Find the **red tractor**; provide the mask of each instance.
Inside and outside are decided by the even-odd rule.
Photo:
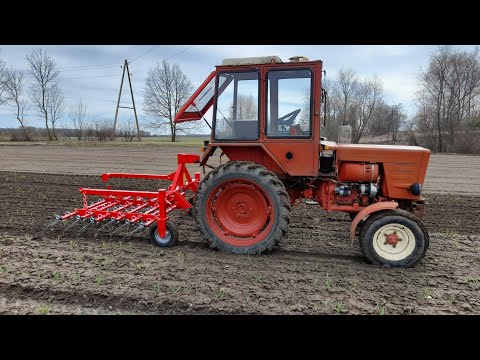
[[[171,246],[178,235],[168,221],[168,212],[176,208],[188,209],[192,207],[196,222],[212,248],[238,254],[261,254],[274,248],[288,231],[292,206],[299,204],[302,200],[317,203],[326,211],[340,211],[349,213],[353,221],[350,228],[352,242],[358,232],[361,250],[371,263],[395,267],[411,267],[422,259],[429,245],[429,235],[420,220],[424,213],[424,203],[420,197],[431,151],[420,147],[353,144],[338,144],[321,137],[322,111],[326,106],[327,94],[322,88],[322,61],[310,61],[305,58],[294,58],[288,63],[275,56],[252,58],[226,59],[208,77],[175,117],[175,122],[206,120],[204,115],[213,105],[212,131],[210,141],[206,142],[202,158],[197,155],[183,155],[176,173],[163,177],[173,181],[172,186],[160,193],[133,192],[114,190],[80,189],[103,197],[102,201],[88,206],[85,200],[84,208],[58,218],[77,216],[95,222],[111,219],[131,223],[131,218],[143,227],[157,223],[151,230],[152,241],[160,246]],[[195,162],[213,169],[200,180],[200,174],[190,177],[184,163]],[[215,152],[226,155],[230,161],[216,168],[207,163]],[[116,177],[156,177],[161,175],[103,174],[103,178]],[[194,190],[196,195],[188,202],[184,197],[187,190]],[[104,208],[115,203],[114,208]]]
[[[201,120],[209,108],[213,105],[213,118],[211,138],[205,149],[200,165],[208,165],[209,158],[220,149],[230,161],[214,169],[203,178],[196,193],[194,204],[195,218],[203,234],[212,247],[238,254],[259,254],[272,249],[288,231],[291,207],[306,199],[317,202],[324,210],[348,212],[353,219],[349,236],[354,239],[358,224],[362,222],[359,238],[362,251],[371,263],[402,267],[412,266],[422,259],[429,244],[429,235],[420,221],[424,212],[424,202],[419,198],[431,151],[420,147],[338,144],[321,138],[321,110],[326,106],[326,94],[322,89],[322,61],[310,61],[304,58],[296,58],[291,62],[285,63],[277,56],[257,58],[226,59],[205,81],[175,117],[176,122]]]

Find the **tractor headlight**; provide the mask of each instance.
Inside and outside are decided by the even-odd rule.
[[[419,183],[413,183],[409,188],[410,192],[414,195],[416,196],[420,195],[422,187],[423,186]]]

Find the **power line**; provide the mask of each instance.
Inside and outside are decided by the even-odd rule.
[[[182,50],[167,58],[164,60],[168,60],[172,58],[185,52],[195,46],[191,46],[186,48],[185,48]]]
[[[132,60],[131,59],[130,63],[142,57],[150,52],[158,46],[160,45],[155,45],[148,50],[139,56],[138,56]]]
[[[190,46],[188,47],[183,49],[174,54],[164,60],[168,60],[185,52],[195,46]],[[161,46],[159,45],[155,45],[139,56],[130,61],[130,63],[144,56],[149,53],[153,50],[158,46]]]
[[[115,66],[113,65],[117,66],[119,65],[111,64],[105,64],[101,65],[99,64],[95,65],[91,64],[93,65],[87,65],[77,66],[67,67],[59,68],[58,70],[62,71],[68,69],[76,69],[83,68],[98,67],[102,67]]]
[[[113,66],[90,67],[88,68],[74,69],[58,70],[61,72],[81,71],[90,70],[104,69],[111,68],[115,68],[119,66],[117,65],[111,65]]]
[[[86,66],[71,67],[67,68],[63,68],[63,70],[59,70],[62,72],[71,71],[93,70],[100,69],[115,68],[119,65],[84,65]],[[115,77],[118,75],[98,75],[94,76],[88,76],[72,77],[62,78],[63,80],[78,79],[94,78],[109,77]],[[197,45],[192,45],[194,46],[189,46],[173,54],[164,60],[169,60],[187,51]],[[161,45],[155,45],[139,56],[134,59],[130,61],[130,63],[142,57],[152,51],[156,47]]]
[[[75,77],[66,78],[62,78],[63,80],[74,79],[80,79],[89,78],[106,77],[116,77],[119,75],[117,74],[113,75],[105,75],[91,76]]]

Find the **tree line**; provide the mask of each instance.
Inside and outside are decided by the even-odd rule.
[[[434,151],[441,152],[472,153],[480,153],[480,52],[477,46],[473,51],[461,50],[456,50],[448,46],[442,46],[431,56],[428,66],[419,73],[420,90],[417,95],[417,112],[408,125],[407,132],[409,140],[411,144],[424,146]]]
[[[79,141],[112,141],[119,137],[128,143],[134,140],[137,130],[132,118],[123,122],[114,133],[113,121],[105,119],[97,119],[88,113],[87,105],[82,99],[66,108],[64,94],[60,84],[59,70],[54,58],[48,55],[44,49],[34,49],[25,58],[28,65],[28,71],[9,68],[4,60],[0,57],[0,105],[10,106],[20,126],[10,134],[12,140],[32,141],[34,137],[46,138],[50,141],[57,141],[61,138],[73,138]],[[147,128],[171,133],[171,141],[176,141],[178,134],[187,134],[198,128],[198,124],[174,124],[173,120],[176,113],[189,97],[193,89],[190,81],[177,64],[172,64],[164,61],[149,69],[144,91],[144,112],[151,117],[146,124]],[[32,116],[42,119],[44,124],[44,130],[39,129],[29,126],[30,120]],[[148,131],[140,130],[140,136],[151,136]],[[59,129],[61,119],[63,126]]]
[[[359,143],[365,135],[375,136],[380,135],[385,135],[393,141],[397,141],[397,135],[406,119],[402,103],[388,105],[384,99],[383,83],[376,75],[362,79],[352,68],[341,68],[333,80],[324,80],[323,87],[327,90],[326,127],[322,131],[322,135],[337,141],[340,125],[350,125],[352,129],[352,143]]]
[[[480,153],[480,52],[478,48],[471,50],[456,50],[447,46],[441,46],[431,55],[427,67],[418,73],[419,90],[416,96],[416,113],[408,119],[403,103],[390,103],[386,102],[382,80],[375,75],[362,77],[352,69],[343,68],[331,79],[325,80],[323,85],[328,94],[326,112],[326,127],[322,129],[322,135],[332,140],[337,140],[340,125],[347,124],[352,127],[352,143],[360,143],[367,136],[385,135],[388,143],[405,143],[422,146],[438,152]],[[25,58],[29,71],[8,69],[7,64],[0,57],[0,105],[10,106],[20,126],[16,138],[30,141],[33,136],[27,121],[33,115],[43,120],[46,138],[53,141],[58,140],[58,126],[60,119],[74,130],[61,133],[80,140],[108,141],[120,137],[127,141],[133,141],[136,129],[132,120],[127,121],[113,134],[112,121],[95,119],[87,110],[87,104],[81,99],[66,109],[64,95],[60,85],[59,71],[55,61],[44,49],[34,49]],[[198,132],[202,122],[173,123],[174,117],[193,92],[192,82],[183,72],[179,65],[165,60],[154,65],[148,70],[143,92],[143,110],[146,117],[145,127],[166,134],[170,134],[171,141],[176,141],[178,135]]]

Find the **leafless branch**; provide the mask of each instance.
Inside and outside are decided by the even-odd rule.
[[[189,133],[199,126],[192,122],[177,124],[173,121],[176,114],[188,99],[192,91],[192,83],[182,71],[178,64],[172,64],[163,59],[161,64],[157,63],[153,68],[149,69],[144,90],[144,111],[152,117],[148,127],[164,131],[168,131],[171,135],[172,142],[176,141],[176,137],[177,133]]]

